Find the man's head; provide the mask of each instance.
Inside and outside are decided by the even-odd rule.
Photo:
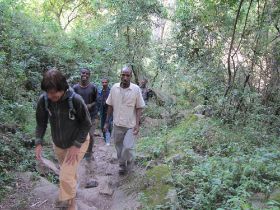
[[[145,79],[142,79],[140,83],[140,87],[145,88],[147,83],[148,83],[148,80],[144,78]]]
[[[123,68],[121,72],[121,82],[124,87],[129,87],[132,76],[132,72],[131,68],[126,66],[126,67]]]
[[[89,81],[90,75],[90,70],[87,68],[81,68],[80,70],[81,82],[83,83],[87,83]]]
[[[106,89],[108,86],[109,81],[108,78],[104,78],[101,80],[103,89]]]
[[[43,79],[41,83],[41,89],[46,92],[47,92],[48,97],[51,101],[55,102],[59,101],[62,96],[63,96],[65,92],[69,87],[65,76],[59,71],[53,68],[45,73],[43,77]]]

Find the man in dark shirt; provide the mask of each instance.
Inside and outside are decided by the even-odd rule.
[[[110,89],[108,85],[109,84],[109,80],[107,78],[103,78],[101,82],[102,82],[102,88],[99,93],[100,107],[100,112],[101,124],[101,128],[103,128],[104,127],[107,114],[108,104],[107,106],[106,101],[109,95],[110,91]],[[112,119],[110,119],[109,122],[109,130],[106,132],[103,131],[103,136],[106,143],[106,145],[110,145],[110,136],[112,124]]]
[[[149,89],[147,87],[148,80],[147,79],[143,79],[143,81],[142,79],[140,83],[140,87],[142,95],[142,96],[145,102],[145,104],[147,104],[149,97]]]
[[[85,158],[90,161],[93,157],[92,156],[92,152],[94,140],[94,134],[96,125],[95,124],[95,119],[97,111],[97,100],[98,92],[96,86],[89,81],[90,77],[90,70],[86,68],[81,68],[80,73],[81,79],[79,83],[73,86],[74,91],[82,97],[89,111],[91,119],[92,125],[92,126],[89,133],[90,135],[90,142],[87,153],[86,152]]]

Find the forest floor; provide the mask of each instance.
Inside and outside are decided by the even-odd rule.
[[[90,161],[83,159],[78,170],[79,180],[77,195],[77,200],[78,210],[132,210],[141,209],[141,205],[138,201],[138,193],[133,186],[137,181],[143,170],[136,165],[130,173],[124,176],[120,176],[118,173],[119,168],[115,149],[113,145],[106,146],[102,137],[97,137],[95,141],[94,152],[94,160]],[[26,172],[17,174],[16,182],[12,193],[1,203],[0,208],[5,210],[12,209],[18,209],[22,210],[27,209],[33,210],[37,209],[44,210],[50,210],[55,209],[55,202],[58,196],[58,186],[50,182],[41,176],[39,177],[30,172]],[[86,184],[90,181],[97,181],[98,187],[86,188]]]

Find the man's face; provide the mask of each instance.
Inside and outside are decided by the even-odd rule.
[[[108,80],[104,79],[103,81],[102,79],[102,85],[105,90],[108,86]]]
[[[52,102],[56,102],[59,101],[64,94],[64,91],[50,90],[48,90],[47,92],[48,100],[49,98]]]
[[[146,80],[141,80],[140,84],[140,88],[141,87],[145,88],[147,83]]]
[[[81,78],[82,83],[83,82],[87,82],[89,80],[90,76],[90,72],[86,69],[82,69],[80,74]]]
[[[121,81],[124,85],[128,85],[130,82],[132,75],[130,70],[123,70],[121,73]]]

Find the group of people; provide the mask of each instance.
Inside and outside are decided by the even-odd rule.
[[[50,123],[54,150],[60,166],[59,183],[60,181],[59,195],[57,203],[57,207],[65,208],[71,210],[77,209],[75,200],[77,183],[77,169],[80,162],[84,156],[89,160],[93,158],[92,153],[95,127],[95,120],[98,107],[100,112],[101,126],[106,144],[109,144],[110,139],[111,125],[113,125],[112,138],[113,137],[119,163],[119,175],[125,175],[131,169],[134,159],[134,147],[136,135],[139,134],[141,113],[145,106],[145,102],[142,95],[144,90],[131,82],[132,75],[132,71],[130,67],[126,67],[121,70],[120,77],[121,81],[113,85],[110,90],[108,85],[109,80],[105,78],[102,81],[102,90],[98,91],[95,85],[90,82],[90,73],[89,69],[84,68],[80,70],[81,79],[79,83],[75,85],[71,88],[67,82],[66,77],[59,71],[55,69],[50,70],[45,73],[41,82],[41,88],[44,92],[40,97],[37,104],[36,115],[36,131],[35,152],[37,160],[41,161],[42,150],[44,142],[43,139],[49,121]]]

